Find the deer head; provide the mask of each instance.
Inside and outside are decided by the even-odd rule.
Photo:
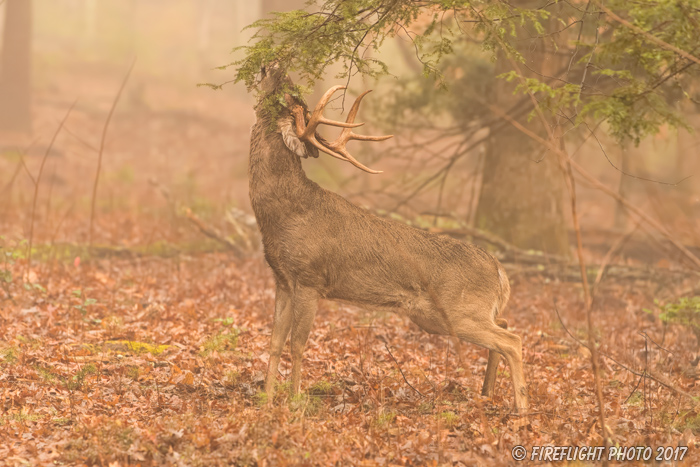
[[[384,141],[394,136],[392,135],[376,136],[358,135],[351,130],[365,124],[354,122],[362,100],[371,90],[366,91],[357,97],[350,110],[345,123],[328,119],[322,115],[325,107],[336,92],[347,88],[341,85],[333,86],[323,95],[311,113],[302,99],[293,96],[283,90],[292,88],[293,83],[287,74],[277,66],[270,66],[261,68],[261,79],[259,88],[265,96],[270,96],[283,91],[287,111],[277,121],[278,130],[282,135],[284,142],[288,149],[300,157],[318,157],[319,150],[336,158],[349,162],[361,170],[373,174],[377,174],[382,172],[367,167],[355,159],[346,148],[346,144],[352,140],[367,141]],[[330,142],[317,132],[320,124],[343,128],[338,138]]]

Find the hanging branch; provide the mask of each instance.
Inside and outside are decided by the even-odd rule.
[[[687,59],[697,64],[700,64],[700,59],[681,49],[660,39],[639,27],[622,18],[606,7],[598,0],[593,0],[595,4],[611,18],[624,26],[642,35],[650,41]]]

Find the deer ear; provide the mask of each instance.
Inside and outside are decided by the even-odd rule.
[[[309,151],[309,146],[299,139],[294,129],[292,116],[279,118],[278,123],[279,133],[281,133],[285,146],[291,151],[300,157],[306,158],[310,156],[314,157],[318,157],[318,152]]]
[[[316,158],[320,155],[318,149],[312,145],[299,139],[294,128],[294,120],[292,116],[288,117],[282,118],[278,121],[278,126],[284,142],[287,147],[298,156],[305,158],[312,157]],[[295,104],[294,99],[289,94],[285,93],[284,96],[288,108],[291,109]]]
[[[305,142],[306,151],[308,156],[310,157],[317,158],[319,157],[319,150],[308,142]]]

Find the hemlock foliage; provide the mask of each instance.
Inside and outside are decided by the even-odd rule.
[[[677,48],[697,57],[700,52],[700,0],[608,0],[601,3],[630,25],[622,24],[602,10],[600,1],[536,1],[508,3],[490,0],[440,0],[426,1],[404,0],[328,0],[319,5],[311,0],[306,9],[275,14],[273,18],[259,20],[248,27],[256,30],[250,45],[242,47],[243,58],[223,67],[235,66],[235,81],[244,83],[250,89],[255,89],[256,77],[263,65],[274,63],[300,76],[300,93],[320,79],[330,65],[339,64],[343,67],[337,78],[348,80],[357,74],[374,77],[390,74],[389,66],[374,55],[386,40],[396,36],[409,37],[425,76],[433,77],[441,88],[446,86],[440,62],[456,53],[464,42],[476,42],[494,58],[502,52],[524,68],[528,66],[516,42],[526,40],[546,46],[550,53],[567,55],[568,67],[551,76],[529,75],[521,78],[515,70],[502,74],[501,78],[518,82],[518,93],[532,92],[544,110],[573,126],[586,122],[606,121],[611,134],[621,141],[630,140],[637,142],[645,136],[656,132],[661,125],[685,126],[676,108],[681,101],[697,102],[693,80],[697,75],[698,64],[673,50]]]

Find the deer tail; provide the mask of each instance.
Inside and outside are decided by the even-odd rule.
[[[494,319],[498,318],[506,306],[509,299],[511,289],[507,275],[503,266],[499,263],[497,263],[498,276],[499,284],[499,292],[498,297],[496,303],[494,307]]]

